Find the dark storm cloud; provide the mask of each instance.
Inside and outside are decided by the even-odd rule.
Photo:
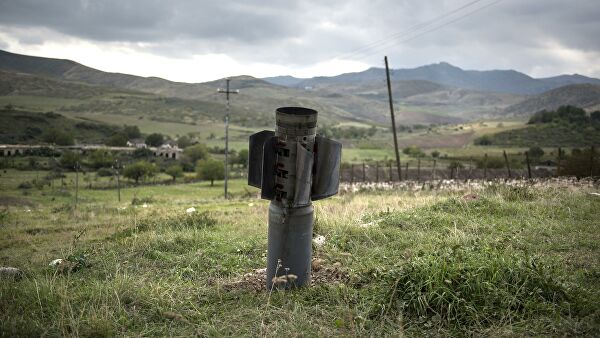
[[[471,0],[442,0],[432,1],[400,0],[354,0],[232,1],[153,1],[133,0],[82,1],[66,0],[44,1],[23,0],[15,1],[0,0],[0,27],[21,28],[40,28],[87,40],[137,43],[136,48],[158,54],[176,57],[206,53],[223,53],[241,60],[286,65],[305,66],[332,59],[389,36],[467,4]],[[401,41],[421,32],[402,35],[396,39],[361,53],[352,53],[351,58],[379,66],[383,54],[391,55],[397,66],[412,66],[445,60],[469,68],[514,68],[528,72],[542,67],[556,66],[557,72],[579,68],[599,72],[593,64],[574,65],[561,51],[565,49],[595,56],[600,52],[600,5],[597,0],[504,0],[449,25],[406,42]],[[447,19],[451,20],[473,9],[490,4],[495,0],[482,0],[469,9]],[[34,37],[16,36],[24,42],[35,43]]]
[[[18,1],[1,1],[0,6],[0,22],[6,25],[25,27],[45,27],[69,35],[101,41],[156,42],[178,39],[221,39],[251,43],[286,37],[295,32],[301,32],[302,26],[290,13],[298,6],[294,2],[262,1],[251,2],[213,1],[148,1],[144,0],[124,1],[115,0],[99,1],[84,1],[68,0],[46,1],[20,0]]]

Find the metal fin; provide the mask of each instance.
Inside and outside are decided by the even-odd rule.
[[[250,136],[249,141],[248,178],[248,185],[255,186],[253,187],[261,188],[263,162],[264,146],[267,141],[274,136],[274,131],[265,130],[254,134]]]
[[[299,142],[296,142],[297,151],[296,152],[296,169],[295,188],[293,202],[293,207],[309,205],[311,200],[311,179],[314,160],[313,153],[304,148]]]
[[[315,161],[311,196],[312,200],[317,200],[329,197],[338,193],[339,183],[339,170],[341,159],[342,144],[338,142],[318,135],[315,140]]]
[[[263,149],[263,157],[261,161],[262,167],[261,171],[262,177],[260,186],[261,190],[261,198],[264,199],[271,200],[275,198],[275,183],[276,149],[278,138],[272,135],[264,144]]]

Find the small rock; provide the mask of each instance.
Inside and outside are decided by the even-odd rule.
[[[314,238],[313,239],[312,241],[315,246],[320,247],[324,245],[326,240],[325,236],[319,235]]]
[[[142,206],[142,208],[147,208],[148,206],[147,202],[146,204],[145,202]]]
[[[195,207],[191,207],[187,209],[186,208],[186,213],[191,214],[195,212],[196,212],[196,211]]]
[[[313,271],[319,271],[322,267],[325,262],[325,260],[318,258],[314,258],[311,263],[311,267]]]
[[[20,269],[12,267],[0,267],[0,279],[20,280],[23,276],[23,273]]]
[[[63,261],[64,260],[59,258],[54,260],[49,263],[49,266],[55,267],[59,265],[63,262]]]

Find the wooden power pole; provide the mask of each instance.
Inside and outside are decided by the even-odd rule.
[[[235,94],[239,93],[239,90],[235,90],[231,91],[230,88],[230,81],[229,77],[226,81],[226,89],[224,90],[219,88],[217,92],[226,94],[226,104],[225,127],[225,155],[224,178],[224,198],[227,199],[228,195],[227,191],[228,189],[228,160],[229,155],[228,144],[228,134],[230,114],[230,105],[229,94]]]
[[[395,152],[397,168],[398,172],[398,177],[400,181],[402,180],[401,173],[400,155],[399,154],[397,138],[396,130],[396,126],[394,113],[392,93],[388,62],[387,56],[384,57],[386,71],[387,85],[388,90],[389,102],[391,117],[393,135]]]

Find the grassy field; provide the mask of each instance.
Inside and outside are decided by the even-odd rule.
[[[486,187],[463,187],[451,190],[407,192],[398,190],[346,193],[316,203],[315,235],[324,235],[326,244],[314,248],[314,256],[322,261],[314,267],[317,279],[312,287],[284,292],[258,291],[252,279],[265,264],[268,202],[256,199],[256,190],[238,179],[231,182],[232,199],[222,200],[222,182],[167,185],[123,189],[123,202],[117,203],[115,190],[81,190],[79,207],[73,208],[73,190],[52,195],[49,187],[24,194],[15,187],[20,181],[33,178],[37,173],[9,171],[1,175],[0,266],[13,266],[25,271],[22,279],[15,281],[7,279],[0,282],[0,336],[225,336],[418,336],[429,335],[540,336],[595,336],[600,328],[600,236],[597,215],[600,205],[597,187],[491,185]],[[56,267],[47,266],[53,259],[66,259]],[[197,212],[189,216],[184,210],[193,206]],[[146,205],[131,202],[134,197],[145,200]]]

